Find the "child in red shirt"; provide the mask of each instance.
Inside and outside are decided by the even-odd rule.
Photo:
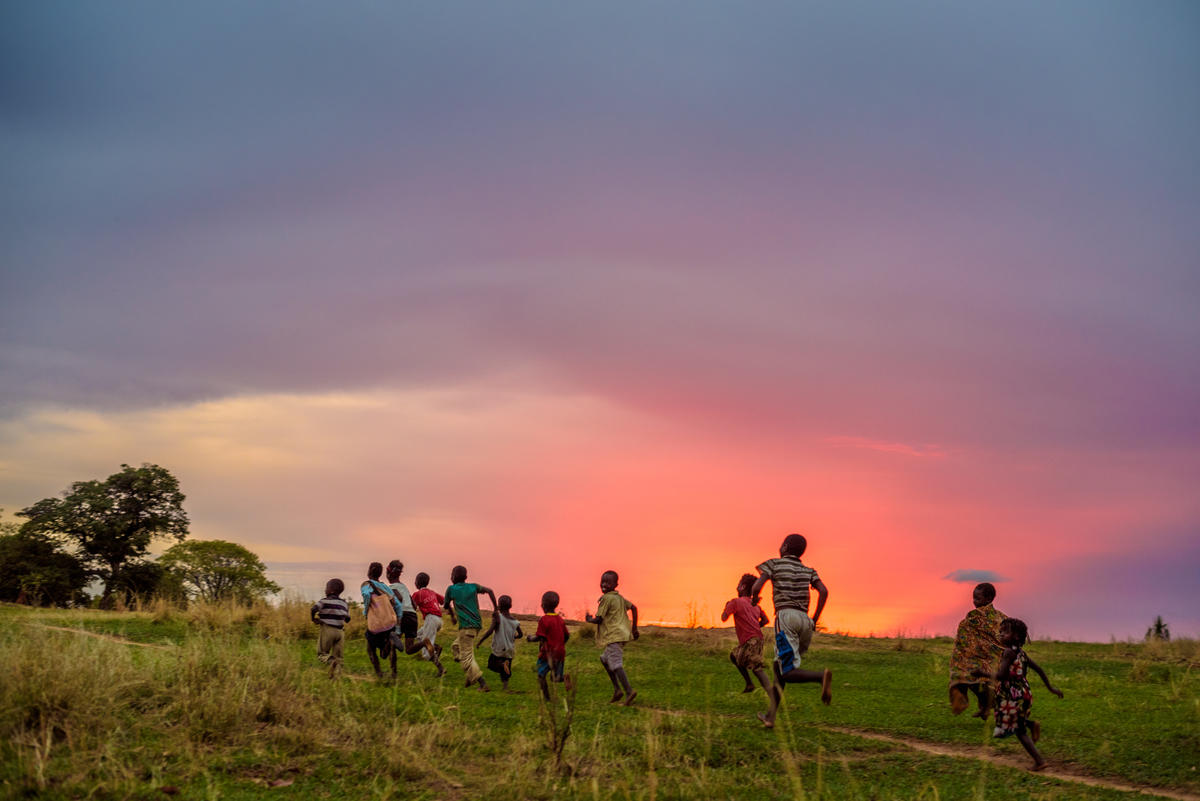
[[[757,577],[750,574],[744,574],[739,581],[736,590],[738,596],[727,603],[721,616],[722,622],[733,616],[738,643],[728,656],[745,680],[744,694],[755,690],[750,678],[751,670],[769,697],[770,708],[765,716],[758,715],[765,722],[774,718],[774,710],[778,703],[778,690],[772,687],[765,670],[762,653],[764,647],[761,627],[770,621],[750,595]]]
[[[560,601],[558,593],[548,590],[542,597],[541,604],[544,614],[539,620],[536,633],[527,637],[527,642],[541,642],[537,664],[537,672],[543,695],[546,700],[550,699],[547,675],[551,675],[553,681],[564,682],[565,643],[569,638],[564,619],[555,611]]]

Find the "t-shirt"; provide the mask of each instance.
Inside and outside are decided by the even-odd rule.
[[[389,585],[395,593],[401,604],[402,612],[407,613],[416,611],[412,602],[410,592],[404,583],[400,582],[396,582]]]
[[[411,599],[417,610],[427,616],[432,615],[440,618],[442,614],[444,600],[443,596],[430,589],[425,587],[412,594]]]
[[[445,605],[454,604],[454,611],[458,619],[458,625],[460,629],[469,628],[481,628],[482,626],[477,597],[478,593],[478,585],[470,582],[462,582],[448,586],[445,595]]]
[[[515,651],[515,638],[520,622],[514,618],[510,618],[496,611],[494,618],[497,622],[497,627],[492,636],[492,654],[504,658],[513,658]]]
[[[764,612],[749,597],[739,596],[729,601],[726,605],[722,614],[722,621],[732,615],[739,644],[743,644],[754,637],[762,637],[761,626],[769,622]]]
[[[324,597],[312,605],[311,613],[320,623],[341,629],[350,621],[347,602],[339,597]]]
[[[596,645],[602,648],[612,643],[629,642],[632,638],[631,622],[626,612],[634,606],[630,602],[613,589],[601,596],[598,602],[597,617],[602,618],[596,633]]]
[[[795,609],[807,614],[810,600],[810,584],[820,579],[816,571],[802,563],[799,558],[788,556],[770,559],[759,565],[757,569],[772,581],[774,608],[776,612],[785,608]]]
[[[561,662],[565,660],[565,645],[567,630],[563,618],[557,613],[544,614],[539,620],[535,635],[543,638],[539,651],[539,658],[551,661],[549,657],[553,657],[553,662]]]

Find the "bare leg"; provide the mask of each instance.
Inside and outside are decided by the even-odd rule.
[[[749,693],[753,691],[754,687],[747,669],[737,664],[736,656],[731,652],[729,656],[730,661],[737,668],[743,679],[745,684],[744,685],[743,693]]]
[[[539,683],[543,696],[546,701],[550,701],[550,696],[549,692],[547,679],[543,676],[539,676]]]
[[[638,693],[633,690],[623,667],[614,670],[613,672],[623,687],[626,696],[625,705],[628,706],[632,704]]]
[[[377,677],[378,678],[382,678],[383,676],[378,655],[376,649],[368,646],[367,650],[370,661]]]
[[[1028,733],[1024,732],[1018,732],[1016,736],[1029,755],[1033,758],[1034,762],[1032,770],[1039,771],[1046,767],[1046,762],[1040,753],[1037,749]]]
[[[601,662],[613,686],[613,694],[609,703],[616,703],[625,695],[619,684],[616,674],[613,670],[609,669],[602,659]]]

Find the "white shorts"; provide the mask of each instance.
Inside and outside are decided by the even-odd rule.
[[[786,672],[799,665],[802,657],[809,650],[815,626],[811,618],[805,613],[795,609],[786,608],[776,610],[776,658],[783,663],[783,671]],[[785,642],[780,642],[781,636]]]
[[[417,636],[416,640],[425,640],[434,641],[442,626],[442,617],[434,615],[426,615]],[[422,657],[427,660],[431,660],[433,656],[431,652],[427,648],[422,650]]]

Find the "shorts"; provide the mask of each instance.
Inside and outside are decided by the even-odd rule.
[[[426,614],[424,620],[418,633],[418,639],[434,642],[442,626],[442,618],[438,615]],[[432,660],[433,654],[427,649],[422,649],[422,659]]]
[[[418,630],[418,620],[416,612],[404,612],[397,627],[401,634],[406,638],[414,638]]]
[[[381,632],[375,633],[368,631],[365,633],[368,650],[377,650],[385,657],[391,654],[391,641],[390,639],[393,629],[389,629]]]
[[[776,610],[776,659],[780,663],[783,674],[799,666],[802,657],[809,648],[815,627],[812,620],[807,614],[796,609],[786,608]]]
[[[490,654],[488,660],[487,666],[489,670],[498,674],[505,678],[510,677],[512,672],[511,666],[512,664],[512,658],[504,657],[494,654]]]
[[[343,652],[344,632],[342,628],[321,624],[319,629],[318,652],[318,659],[328,664],[339,666],[343,663]]]
[[[605,646],[599,659],[608,671],[615,671],[623,668],[623,642],[614,642]]]
[[[540,678],[544,678],[552,671],[549,662],[544,658],[539,658],[536,664],[537,674]],[[557,661],[553,667],[554,681],[563,681],[564,673],[564,661]]]
[[[735,647],[731,652],[731,659],[737,667],[750,671],[755,671],[764,668],[763,653],[764,642],[762,637],[753,637]]]

